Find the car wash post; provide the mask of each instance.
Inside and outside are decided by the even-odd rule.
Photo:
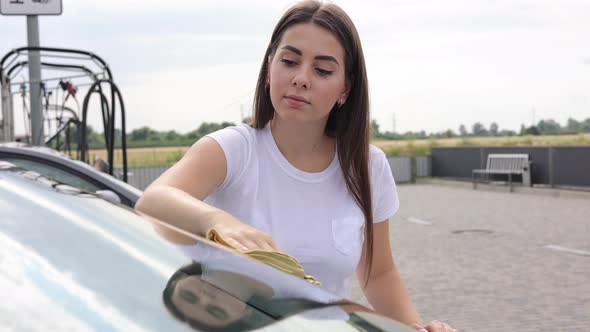
[[[40,47],[38,15],[61,15],[62,11],[62,0],[0,0],[0,14],[5,15],[27,15],[27,30],[28,48]],[[29,50],[28,55],[29,84],[30,98],[31,124],[32,144],[38,146],[44,145],[43,118],[40,85],[42,81],[41,74],[41,65],[40,52],[37,50]]]

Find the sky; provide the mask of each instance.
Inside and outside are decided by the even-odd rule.
[[[401,132],[416,131],[438,132],[480,122],[487,127],[495,121],[501,129],[519,130],[521,124],[529,125],[541,119],[554,119],[563,125],[569,117],[580,120],[590,117],[590,0],[446,0],[335,0],[352,18],[360,34],[368,70],[372,118],[378,121],[382,130]],[[198,0],[101,0],[63,0],[63,15],[39,17],[41,45],[81,49],[94,52],[107,61],[124,98],[128,132],[143,125],[159,130],[174,130],[184,133],[197,128],[202,122],[239,121],[250,113],[255,84],[264,53],[274,26],[282,14],[294,1],[270,0]],[[26,46],[26,18],[22,16],[0,16],[0,57],[15,47]],[[15,96],[17,132],[23,132],[20,96]],[[94,111],[88,121],[96,128],[101,128],[98,112]]]

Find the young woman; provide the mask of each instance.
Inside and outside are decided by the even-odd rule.
[[[369,144],[369,108],[368,87],[363,52],[357,31],[347,14],[336,5],[314,1],[305,1],[295,5],[286,12],[276,26],[265,54],[257,83],[252,124],[226,128],[207,136],[195,143],[181,160],[150,185],[136,206],[138,210],[201,236],[213,227],[230,245],[243,250],[262,249],[281,250],[297,258],[306,272],[322,282],[322,287],[345,297],[349,296],[349,278],[355,270],[366,297],[377,312],[414,327],[432,332],[453,331],[448,325],[435,320],[424,327],[393,262],[389,240],[389,219],[398,209],[398,198],[392,174],[383,152]]]

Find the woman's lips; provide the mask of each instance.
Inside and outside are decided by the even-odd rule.
[[[289,106],[295,108],[300,108],[310,103],[304,99],[304,98],[296,96],[286,96],[285,98]]]

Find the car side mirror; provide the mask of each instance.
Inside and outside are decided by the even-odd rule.
[[[114,203],[121,204],[121,200],[119,196],[114,192],[110,190],[98,190],[94,193],[100,197],[110,202]]]

